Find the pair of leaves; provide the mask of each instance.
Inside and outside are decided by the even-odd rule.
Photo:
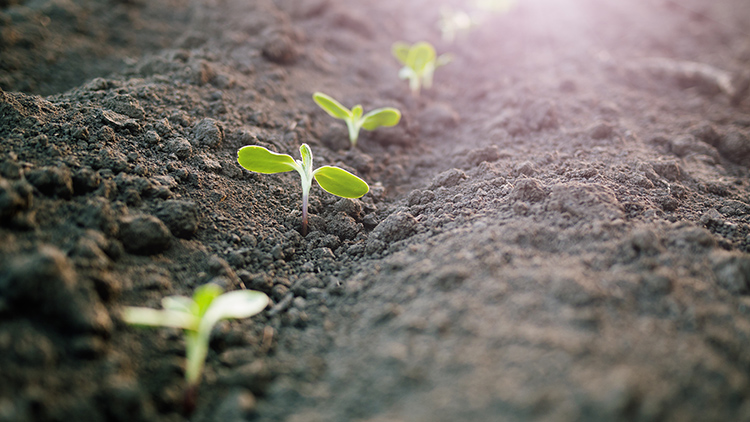
[[[312,152],[307,144],[303,144],[300,148],[302,160],[295,160],[289,155],[272,152],[261,146],[244,146],[238,152],[238,161],[241,166],[248,170],[266,174],[271,174],[297,170],[303,178],[303,192],[305,189],[304,184],[309,175],[313,177],[325,191],[337,196],[348,198],[358,198],[366,194],[369,190],[368,184],[358,177],[338,167],[330,166],[324,166],[312,171]]]
[[[426,88],[430,88],[432,84],[433,76],[435,69],[448,63],[452,60],[451,56],[447,54],[437,56],[435,49],[430,43],[422,41],[412,45],[402,42],[397,42],[392,45],[392,54],[401,62],[403,66],[399,73],[400,79],[408,79],[413,94],[418,95],[422,85]]]
[[[395,42],[392,47],[392,53],[403,65],[410,68],[417,73],[424,72],[424,70],[428,65],[436,60],[437,55],[433,46],[427,42],[420,42],[410,45],[404,42]]]
[[[400,120],[401,114],[398,109],[390,107],[379,108],[371,111],[363,115],[363,109],[361,105],[356,105],[350,110],[333,98],[321,92],[317,92],[313,94],[313,100],[325,111],[331,116],[345,121],[349,130],[349,135],[352,146],[356,146],[358,136],[360,129],[371,131],[381,127],[390,127],[396,125]]]

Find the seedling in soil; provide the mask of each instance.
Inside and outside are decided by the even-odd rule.
[[[185,375],[187,385],[184,398],[184,405],[186,413],[192,413],[195,407],[198,387],[208,350],[211,331],[215,324],[221,320],[231,318],[246,318],[258,314],[269,304],[268,296],[261,292],[249,290],[241,290],[224,293],[221,287],[210,283],[196,288],[192,298],[181,296],[170,296],[162,299],[163,310],[140,307],[126,307],[122,315],[124,320],[130,324],[139,325],[181,328],[185,330],[186,354],[187,361]]]
[[[437,56],[434,46],[427,42],[419,42],[413,45],[402,42],[395,42],[392,47],[392,53],[403,65],[399,72],[400,79],[408,79],[410,88],[414,96],[418,96],[422,86],[428,89],[432,86],[433,76],[436,69],[450,62],[453,58],[448,54]]]
[[[357,142],[360,129],[371,131],[381,127],[388,127],[395,126],[399,121],[401,117],[401,113],[398,109],[389,107],[379,108],[371,111],[363,115],[363,109],[361,105],[355,105],[351,110],[345,107],[335,99],[321,92],[317,92],[313,94],[313,100],[324,110],[333,117],[344,120],[347,124],[351,146],[356,147]]]
[[[449,42],[453,42],[459,35],[467,32],[472,28],[477,26],[478,22],[465,11],[455,10],[444,6],[440,11],[441,16],[437,26],[441,31],[443,40]]]
[[[307,144],[302,144],[300,148],[301,160],[296,160],[286,154],[275,153],[261,146],[244,146],[238,152],[238,161],[241,166],[250,171],[266,174],[271,174],[295,170],[301,175],[302,191],[302,235],[306,237],[307,231],[308,217],[307,213],[309,192],[312,185],[313,177],[318,183],[322,189],[334,195],[346,198],[360,198],[369,191],[369,187],[365,181],[341,168],[332,166],[323,166],[313,171],[313,156],[311,150]]]

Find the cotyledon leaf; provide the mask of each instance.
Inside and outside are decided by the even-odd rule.
[[[411,47],[407,43],[398,41],[394,43],[392,47],[392,53],[402,64],[406,65],[408,60],[409,52]]]
[[[363,121],[362,128],[369,131],[373,130],[379,127],[389,127],[397,125],[401,117],[401,114],[399,110],[394,108],[387,107],[373,110],[367,113],[363,117]]]
[[[351,117],[351,111],[336,100],[329,96],[323,93],[319,92],[315,92],[313,95],[313,100],[330,115],[337,118],[341,119],[345,119]]]
[[[198,331],[202,333],[210,333],[211,328],[220,320],[230,318],[246,318],[257,314],[267,307],[269,301],[268,296],[261,292],[249,290],[238,290],[226,293],[216,298],[211,304],[203,316]]]
[[[269,174],[285,172],[297,169],[298,165],[292,157],[286,154],[281,154],[275,153],[261,146],[246,146],[239,149],[238,154],[238,161],[241,166],[248,170],[260,173]]]
[[[407,61],[407,65],[419,73],[430,63],[434,63],[436,56],[435,48],[430,44],[426,42],[418,42],[410,49]]]
[[[358,198],[364,195],[369,191],[369,187],[365,181],[341,168],[330,166],[324,166],[317,169],[313,174],[315,179],[324,190],[330,193],[341,197],[350,198]]]
[[[199,319],[191,314],[179,311],[165,310],[160,310],[142,307],[125,307],[122,312],[122,317],[127,323],[137,325],[171,327],[192,330],[196,329],[199,323]]]

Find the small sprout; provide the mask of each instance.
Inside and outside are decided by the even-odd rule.
[[[392,54],[404,65],[399,72],[400,79],[408,79],[410,88],[414,95],[418,95],[422,86],[428,89],[432,86],[434,72],[437,68],[450,62],[453,58],[449,54],[445,54],[438,56],[433,46],[427,42],[419,42],[411,46],[403,42],[395,42],[392,47]]]
[[[441,31],[443,40],[449,42],[453,42],[459,34],[467,33],[472,28],[477,26],[478,22],[467,13],[465,11],[455,10],[448,7],[442,7],[440,11],[441,16],[437,26]]]
[[[270,303],[267,295],[261,292],[249,290],[241,290],[224,293],[221,287],[210,283],[196,288],[192,298],[181,296],[170,296],[162,299],[163,310],[140,307],[125,307],[122,316],[125,321],[131,324],[138,325],[180,328],[185,330],[186,354],[187,361],[185,375],[187,386],[184,403],[186,412],[191,413],[194,408],[198,386],[208,350],[211,331],[215,324],[221,320],[231,318],[246,318],[260,313]]]
[[[250,171],[267,174],[271,174],[295,170],[301,175],[302,191],[302,235],[306,236],[308,219],[307,212],[309,192],[312,185],[313,177],[318,183],[322,189],[334,195],[346,198],[360,198],[369,191],[369,187],[365,181],[341,168],[330,166],[323,166],[313,171],[313,156],[308,144],[302,144],[300,148],[301,160],[296,160],[286,154],[275,153],[261,146],[244,146],[238,152],[238,161],[241,166]]]
[[[313,94],[313,100],[324,110],[333,117],[344,120],[347,124],[351,146],[356,147],[357,142],[360,129],[371,131],[379,127],[388,127],[395,126],[399,121],[401,117],[401,113],[398,109],[389,107],[375,109],[363,115],[363,109],[361,105],[356,105],[350,110],[333,98],[321,92],[317,92]]]

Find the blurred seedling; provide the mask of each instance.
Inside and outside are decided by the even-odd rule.
[[[440,19],[438,23],[438,27],[441,32],[443,40],[449,42],[453,42],[459,35],[464,34],[473,28],[479,25],[478,21],[466,12],[461,10],[454,10],[448,7],[442,7],[440,11]]]
[[[437,68],[446,64],[452,60],[452,56],[448,54],[437,56],[435,49],[429,42],[418,42],[412,45],[402,42],[395,42],[392,47],[392,53],[403,65],[399,72],[400,79],[409,79],[409,86],[413,95],[418,96],[422,86],[428,90],[432,85],[434,72]]]
[[[381,127],[388,127],[395,126],[400,120],[401,114],[398,109],[390,107],[379,108],[371,111],[363,115],[363,109],[361,105],[356,105],[350,110],[333,98],[321,92],[317,92],[313,94],[313,100],[325,111],[333,117],[344,120],[347,124],[351,146],[356,147],[360,129],[371,131]]]
[[[261,292],[249,290],[241,290],[224,293],[222,288],[217,285],[209,283],[199,287],[195,291],[192,298],[181,296],[169,296],[162,299],[162,310],[142,307],[125,307],[122,316],[127,323],[138,325],[180,328],[185,331],[186,354],[187,361],[185,375],[187,385],[184,397],[184,405],[186,413],[192,413],[196,403],[198,387],[208,351],[211,330],[220,320],[232,318],[246,318],[260,313],[270,303],[267,295]]]
[[[266,174],[272,174],[295,170],[301,175],[302,191],[302,235],[306,236],[307,232],[308,216],[307,211],[309,194],[313,178],[318,182],[322,189],[334,195],[346,198],[360,198],[369,191],[369,187],[365,181],[343,169],[333,166],[323,166],[313,171],[313,157],[310,147],[306,144],[302,144],[300,148],[301,160],[296,160],[286,154],[279,154],[271,151],[261,146],[244,146],[238,152],[238,161],[241,166],[250,171]]]

